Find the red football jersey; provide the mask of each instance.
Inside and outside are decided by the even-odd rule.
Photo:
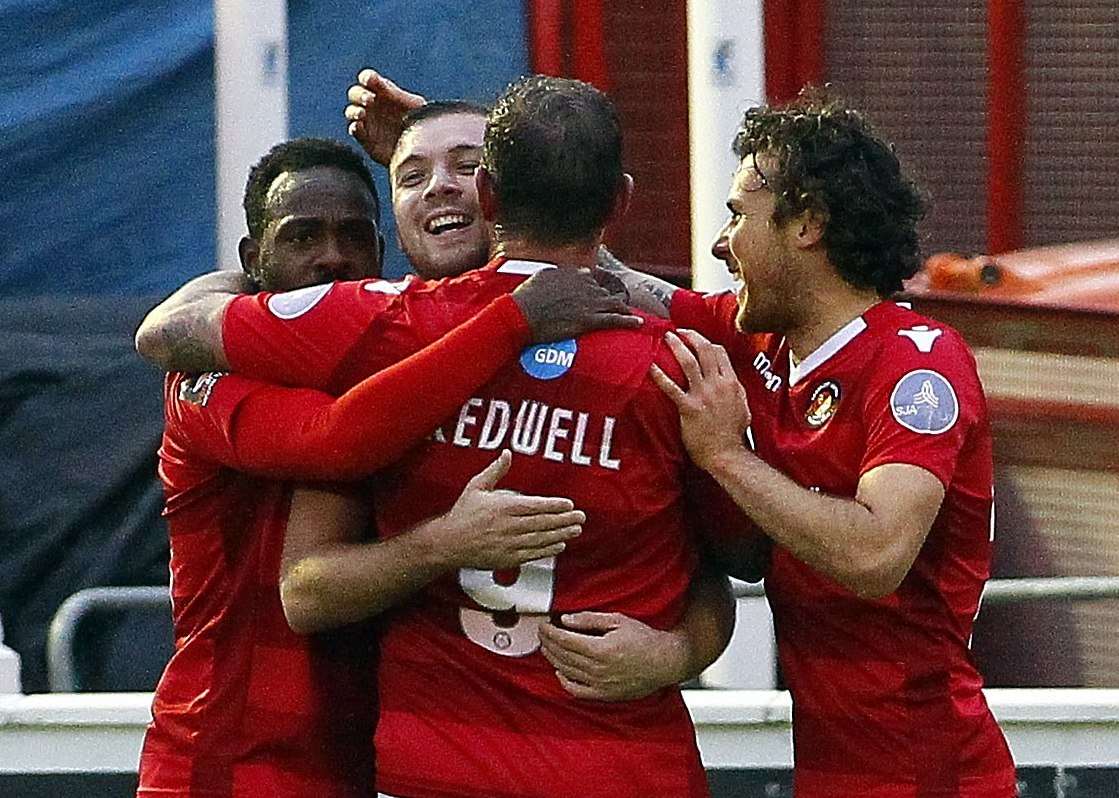
[[[514,450],[513,467],[501,486],[531,493],[568,496],[589,515],[583,533],[557,558],[535,562],[509,574],[466,570],[438,581],[393,614],[383,638],[380,676],[382,716],[377,730],[378,788],[393,795],[420,797],[700,796],[708,794],[690,719],[677,689],[666,689],[644,700],[618,703],[579,701],[565,693],[539,650],[535,627],[547,616],[583,610],[620,611],[662,629],[679,622],[696,555],[684,522],[682,486],[686,463],[675,407],[646,376],[653,361],[678,377],[679,370],[663,342],[665,323],[650,319],[642,330],[601,332],[554,344],[531,347],[472,397],[426,442],[378,480],[376,509],[380,533],[389,537],[450,508],[466,481],[505,448]],[[437,284],[415,284],[394,297],[366,286],[341,284],[295,318],[285,320],[270,307],[271,297],[235,302],[225,323],[227,353],[237,368],[276,376],[300,351],[310,354],[291,371],[335,391],[418,349],[511,290],[542,264],[498,260],[483,269]],[[330,339],[347,350],[324,367],[313,354]],[[363,312],[366,330],[351,332]]]
[[[1008,748],[981,692],[982,681],[969,652],[970,635],[990,562],[993,532],[993,466],[986,403],[972,354],[956,331],[889,301],[875,305],[794,366],[783,337],[734,333],[735,296],[678,292],[672,306],[672,319],[727,346],[753,410],[751,429],[754,447],[765,460],[803,486],[841,497],[854,497],[860,475],[881,464],[914,464],[934,474],[945,486],[944,502],[910,571],[895,592],[879,600],[863,600],[776,546],[765,584],[774,615],[780,663],[793,697],[797,798],[879,797],[886,798],[989,798],[1016,795],[1015,773]]]
[[[310,638],[293,635],[286,624],[279,601],[278,582],[290,489],[262,478],[332,480],[357,478],[395,461],[519,351],[527,339],[528,327],[515,303],[506,297],[414,355],[354,386],[338,399],[316,391],[277,388],[233,375],[170,376],[165,399],[167,424],[160,454],[171,540],[176,650],[157,689],[140,771],[141,794],[184,796],[367,795],[372,788],[372,750],[369,744],[376,710],[370,675],[373,653],[371,635],[358,629]],[[483,352],[476,351],[479,336],[490,342]]]
[[[313,637],[298,636],[289,629],[279,599],[278,580],[291,489],[283,483],[249,476],[224,464],[239,463],[241,454],[232,427],[239,408],[265,386],[231,375],[210,374],[194,377],[177,374],[168,376],[165,391],[166,428],[159,454],[170,537],[175,650],[154,695],[153,716],[141,754],[139,795],[144,796],[335,796],[368,796],[372,788],[373,760],[367,741],[376,720],[375,693],[367,688],[367,674],[375,665],[374,635],[351,629]]]

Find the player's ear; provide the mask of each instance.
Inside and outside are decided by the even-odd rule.
[[[238,246],[238,250],[239,258],[242,270],[251,277],[255,277],[259,270],[260,256],[260,247],[258,242],[249,236],[245,236],[240,239]]]
[[[806,249],[816,246],[822,241],[828,217],[826,212],[808,209],[793,219],[791,225],[794,232],[794,244],[801,249]]]
[[[623,219],[627,212],[634,192],[634,180],[631,174],[623,173],[618,185],[611,209],[606,221],[607,227]]]
[[[475,183],[480,207],[484,219],[489,222],[494,221],[499,207],[499,201],[496,194],[496,187],[493,177],[484,166],[479,166],[475,172]]]

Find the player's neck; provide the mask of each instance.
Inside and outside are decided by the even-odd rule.
[[[495,248],[495,253],[510,259],[518,259],[549,262],[559,266],[579,268],[595,266],[599,243],[597,239],[592,242],[562,245],[546,245],[526,239],[510,237],[499,241]]]
[[[791,351],[798,360],[802,360],[813,353],[833,335],[880,301],[875,291],[857,288],[845,282],[837,285],[822,286],[802,297],[801,322],[788,330],[785,335]]]

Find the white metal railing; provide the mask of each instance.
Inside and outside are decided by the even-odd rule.
[[[52,620],[47,643],[48,678],[51,692],[72,692],[79,688],[74,658],[74,646],[79,625],[89,614],[137,609],[157,609],[171,606],[168,588],[164,586],[140,586],[136,587],[99,587],[78,591],[63,602]],[[988,606],[1043,600],[1078,600],[1119,599],[1119,577],[1098,576],[995,579],[988,581],[983,593],[983,605]],[[764,597],[764,583],[750,584],[734,580],[735,597]]]
[[[170,617],[170,595],[168,586],[121,586],[90,588],[78,591],[67,598],[55,613],[48,632],[46,652],[49,684],[51,692],[75,692],[80,686],[75,665],[74,650],[79,624],[93,613],[125,611],[139,609],[152,610],[166,607]]]

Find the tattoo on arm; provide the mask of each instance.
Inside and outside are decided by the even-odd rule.
[[[136,347],[141,356],[164,370],[194,372],[228,369],[222,342],[222,323],[226,307],[235,296],[255,289],[250,279],[243,272],[219,271],[203,275],[188,282],[150,312],[141,324],[136,335]]]
[[[605,245],[600,245],[598,249],[596,258],[597,264],[603,270],[616,272],[628,270],[622,261],[615,256]]]
[[[655,278],[645,278],[637,281],[634,286],[637,290],[644,290],[663,303],[666,309],[671,305],[673,295],[677,289],[677,287],[665,281]]]
[[[667,318],[676,286],[665,280],[628,267],[604,246],[600,246],[597,255],[597,264],[600,269],[610,273],[622,283],[626,290],[627,304]]]
[[[180,317],[171,320],[159,331],[168,361],[176,371],[192,373],[227,369],[228,365],[223,352],[215,352],[215,343],[213,333],[207,321],[197,319]]]

